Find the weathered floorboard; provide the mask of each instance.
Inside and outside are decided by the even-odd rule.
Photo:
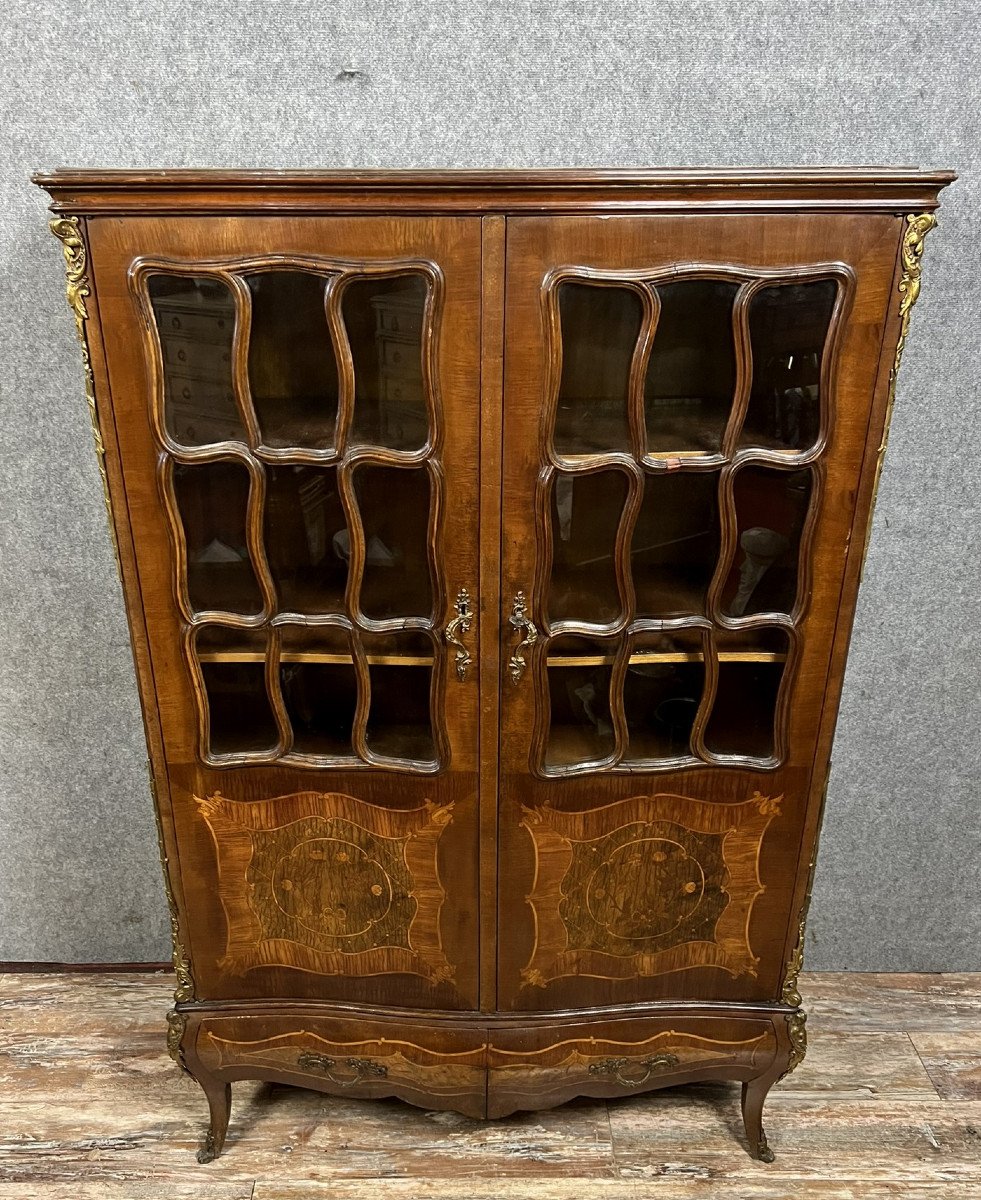
[[[815,1023],[826,1029],[837,1028],[853,1031],[900,1031],[950,1029],[981,1029],[981,974],[882,974],[860,973],[807,973],[800,979],[804,1006]]]
[[[322,1190],[301,1182],[258,1182],[252,1200],[350,1200],[478,1200],[721,1200],[817,1200],[977,1200],[978,1193],[976,1185],[913,1182],[909,1185],[863,1181],[810,1180],[798,1186],[784,1178],[724,1181],[686,1178],[679,1164],[678,1171],[659,1177],[655,1183],[636,1180],[484,1180],[466,1179],[454,1181],[420,1179],[362,1183],[341,1180]]]
[[[647,1200],[655,1187],[659,1200],[786,1200],[800,1196],[823,1200],[978,1200],[981,1188],[981,976],[804,976],[801,987],[810,1010],[808,1058],[770,1094],[765,1119],[776,1163],[751,1162],[744,1148],[737,1085],[704,1085],[613,1102],[580,1100],[554,1110],[483,1123],[449,1113],[428,1113],[393,1100],[365,1102],[261,1083],[236,1083],[228,1144],[220,1161],[203,1167],[193,1157],[205,1125],[206,1104],[197,1084],[179,1076],[164,1050],[164,1021],[173,981],[165,974],[8,975],[0,976],[0,1200],[327,1200]]]
[[[910,1034],[911,1041],[940,1096],[947,1100],[981,1100],[981,1028],[974,1030],[953,1030],[935,1033],[916,1031]]]

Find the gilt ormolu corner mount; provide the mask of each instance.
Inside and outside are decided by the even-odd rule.
[[[740,1080],[750,1153],[771,1160],[761,1113],[768,1088],[802,1061],[807,1043],[798,980],[832,736],[861,564],[874,498],[924,247],[947,173],[859,169],[786,171],[380,172],[61,172],[37,179],[51,193],[140,680],[178,980],[167,1048],[205,1090],[212,1116],[202,1161],[222,1151],[234,1079],[258,1078],[493,1117],[586,1095],[613,1097],[703,1079]]]

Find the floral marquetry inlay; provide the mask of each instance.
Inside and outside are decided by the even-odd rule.
[[[637,797],[586,812],[561,812],[549,806],[524,810],[523,824],[534,841],[537,879],[528,900],[536,915],[537,941],[522,978],[537,987],[562,976],[587,974],[612,980],[648,976],[699,966],[719,967],[734,975],[755,974],[758,960],[749,942],[749,920],[754,900],[763,891],[758,872],[760,848],[768,825],[780,814],[781,796],[768,797],[756,792],[750,800],[738,805],[715,804],[670,794]]]
[[[426,805],[406,812],[379,808],[343,794],[310,792],[249,804],[235,803],[218,793],[195,801],[215,840],[219,867],[219,888],[228,921],[228,942],[222,967],[239,973],[261,966],[286,966],[326,974],[368,975],[395,972],[413,973],[435,982],[451,978],[453,971],[442,950],[438,920],[445,894],[438,876],[436,857],[439,836],[451,819],[451,806]]]

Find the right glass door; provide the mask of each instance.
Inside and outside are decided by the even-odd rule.
[[[619,217],[606,220],[516,219],[509,222],[505,415],[505,626],[503,720],[502,877],[518,881],[501,892],[501,928],[514,931],[499,955],[503,1007],[545,1008],[628,1002],[674,994],[756,1000],[774,992],[789,909],[850,524],[879,355],[869,352],[870,321],[853,317],[866,291],[889,280],[894,259],[846,218],[820,218],[802,244],[797,218]]]

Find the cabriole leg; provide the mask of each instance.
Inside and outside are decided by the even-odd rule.
[[[765,1099],[772,1082],[766,1075],[742,1085],[742,1113],[750,1154],[756,1159],[768,1163],[774,1161],[774,1153],[769,1147],[762,1122],[762,1116]]]
[[[196,1073],[194,1077],[205,1092],[208,1101],[210,1113],[210,1124],[202,1147],[197,1154],[197,1162],[202,1163],[211,1162],[219,1156],[223,1148],[230,1116],[231,1098],[231,1085],[210,1074]]]

